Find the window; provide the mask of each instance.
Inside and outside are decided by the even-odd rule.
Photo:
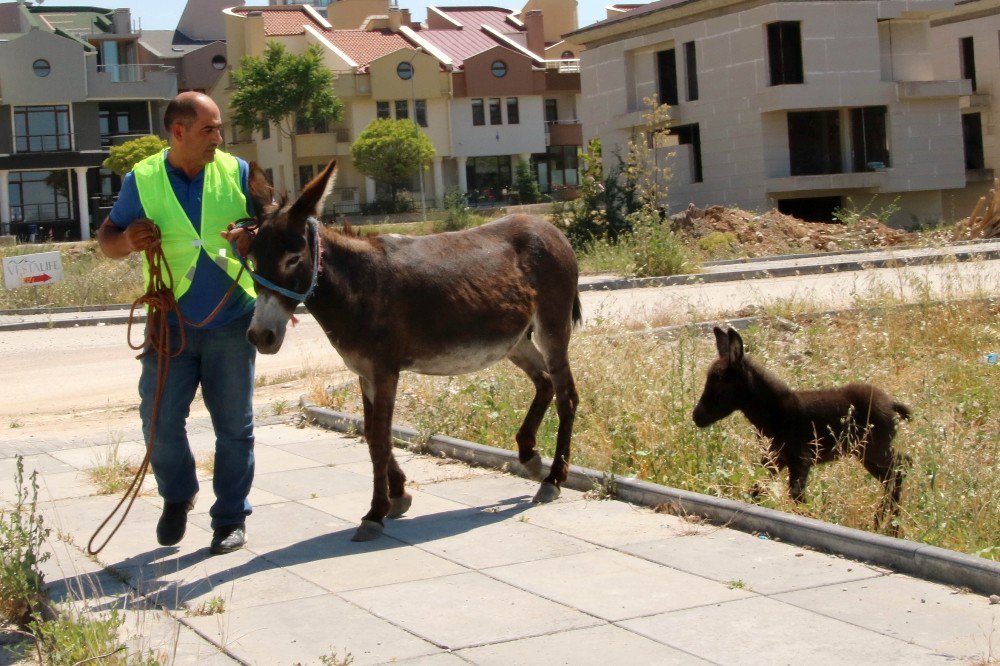
[[[273,169],[271,168],[264,168],[264,174],[266,179],[269,185],[274,186]]]
[[[32,68],[35,75],[42,78],[47,77],[51,71],[50,63],[46,60],[42,59],[38,59],[33,62]]]
[[[414,102],[415,108],[414,112],[415,116],[415,120],[420,127],[428,127],[427,114],[427,107],[426,100],[421,99]]]
[[[67,105],[37,106],[14,107],[15,133],[15,152],[42,152],[71,150],[71,143],[69,109]]]
[[[853,172],[871,171],[890,166],[889,161],[888,138],[886,127],[887,106],[875,106],[850,109],[851,137],[851,143],[853,159]]]
[[[225,56],[218,54],[212,58],[211,63],[213,68],[217,70],[222,70],[226,67],[227,63]]]
[[[261,130],[262,139],[267,141],[270,137],[270,122],[266,121],[263,126]]]
[[[501,106],[499,98],[490,98],[489,101],[490,125],[497,125],[502,124]]]
[[[767,43],[771,85],[794,84],[800,84],[804,82],[801,38],[801,22],[782,21],[767,25]]]
[[[556,99],[545,99],[544,104],[544,118],[547,123],[556,123],[558,120],[558,104]]]
[[[974,54],[974,44],[973,37],[965,37],[960,39],[960,62],[961,78],[970,80],[973,93],[977,90],[976,72]]]
[[[311,122],[303,116],[296,116],[296,133],[300,134],[323,133],[327,133],[327,122],[325,119],[321,118],[316,119]]]
[[[700,143],[700,126],[696,123],[694,124],[672,127],[669,133],[677,136],[678,145],[691,145],[692,162],[691,169],[692,182],[703,182],[701,146]]]
[[[840,135],[840,116],[838,110],[824,111],[789,112],[787,116],[791,176],[840,173],[843,171]]]
[[[34,222],[72,219],[72,208],[70,196],[69,170],[55,171],[10,171],[8,190],[10,197],[10,208],[12,220],[16,222]]]
[[[573,52],[569,50],[566,50],[561,53],[561,59],[575,59],[575,56]]]
[[[965,169],[970,170],[985,169],[982,124],[980,113],[962,114],[963,141],[965,160]]]
[[[99,102],[99,132],[102,146],[107,147],[112,145],[117,137],[132,137],[150,133],[150,119],[148,106],[146,102]]]
[[[390,118],[389,101],[377,101],[376,106],[376,117],[379,119],[386,119]]]
[[[514,97],[515,98],[507,98],[506,102],[507,110],[507,122],[512,125],[519,124],[519,109],[518,98]]]
[[[472,99],[472,121],[474,126],[478,126],[485,125],[484,103],[482,98]]]
[[[699,95],[698,91],[697,68],[695,42],[688,42],[684,44],[686,78],[687,88],[687,101],[693,101],[697,100]]]
[[[312,165],[299,165],[299,187],[303,188],[314,178],[314,169]]]
[[[408,80],[412,78],[413,74],[413,66],[411,62],[401,62],[397,65],[396,72],[400,79],[404,80]]]
[[[667,49],[656,54],[657,60],[658,94],[658,100],[660,104],[665,104],[676,105],[678,102],[678,93],[675,49]]]
[[[395,112],[395,116],[396,120],[409,119],[409,105],[408,100],[396,100],[394,104]]]
[[[505,62],[501,60],[497,60],[492,63],[491,67],[491,71],[494,76],[498,78],[504,77],[507,72],[507,66]]]

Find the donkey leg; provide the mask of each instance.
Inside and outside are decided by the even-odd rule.
[[[390,508],[386,517],[392,519],[398,518],[405,514],[412,504],[412,496],[405,491],[405,486],[406,478],[395,457],[390,451],[388,474]]]
[[[559,420],[554,458],[550,472],[534,498],[534,502],[548,502],[558,497],[560,484],[567,480],[571,448],[572,430],[579,398],[569,363],[568,351],[571,323],[568,318],[560,326],[546,327],[536,327],[537,343],[542,353],[555,393],[556,408]]]
[[[373,381],[367,378],[362,378],[362,389],[364,396],[371,404],[371,414],[370,425],[365,427],[368,434],[368,443],[373,469],[373,494],[370,511],[364,516],[352,539],[354,541],[368,541],[380,536],[384,528],[383,520],[391,508],[389,496],[389,467],[392,456],[391,445],[391,423],[398,377],[397,373],[379,373]]]
[[[540,353],[526,334],[508,354],[508,358],[519,368],[526,373],[535,385],[536,393],[528,410],[524,420],[516,435],[516,440],[518,447],[519,461],[533,480],[539,481],[543,478],[542,461],[536,449],[536,435],[545,413],[554,395],[554,389],[551,381],[545,370],[545,363]]]

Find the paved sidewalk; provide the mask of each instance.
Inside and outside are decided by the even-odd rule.
[[[160,501],[149,492],[138,502],[122,529],[94,564],[80,553],[94,529],[118,498],[98,495],[80,472],[117,444],[121,456],[138,458],[143,450],[135,413],[121,415],[98,428],[63,429],[56,435],[0,431],[0,499],[12,501],[14,453],[23,453],[28,469],[39,469],[43,503],[57,557],[47,565],[47,580],[55,591],[84,588],[100,609],[129,602],[128,628],[137,647],[162,651],[171,663],[319,664],[334,652],[341,660],[350,653],[356,664],[385,663],[426,664],[769,664],[888,664],[981,663],[1000,654],[1000,608],[985,598],[836,557],[611,501],[594,500],[566,489],[558,502],[539,507],[529,503],[537,485],[520,478],[397,450],[415,501],[406,518],[388,522],[383,538],[360,545],[349,540],[370,499],[368,448],[360,441],[323,430],[275,423],[258,427],[257,468],[248,549],[224,556],[208,557],[210,491],[206,483],[181,548],[155,548],[154,531]],[[195,418],[189,428],[199,459],[213,450],[207,419]],[[221,614],[197,614],[200,606],[219,597],[226,606]]]

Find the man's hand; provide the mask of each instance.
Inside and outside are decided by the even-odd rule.
[[[231,243],[235,242],[236,249],[240,256],[245,258],[249,252],[252,239],[252,235],[248,229],[244,227],[239,227],[234,224],[230,224],[228,230],[220,232],[220,236]]]
[[[143,251],[158,246],[160,242],[160,234],[153,221],[146,219],[140,219],[135,221],[126,228],[123,233],[126,242],[131,251]]]

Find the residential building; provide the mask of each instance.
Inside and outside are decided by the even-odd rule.
[[[1000,142],[996,124],[1000,118],[1000,3],[995,0],[956,0],[954,8],[932,16],[931,30],[935,77],[966,79],[970,85],[970,93],[960,99],[962,140],[968,188],[944,201],[947,217],[958,219],[970,215],[978,199],[988,193],[1000,171]]]
[[[969,79],[934,67],[931,14],[954,9],[955,0],[834,0],[741,2],[737,0],[662,0],[625,11],[566,36],[586,47],[581,56],[584,138],[601,138],[605,156],[620,150],[643,127],[644,99],[671,105],[667,140],[673,144],[657,153],[673,169],[667,204],[672,212],[694,204],[724,204],[762,211],[772,207],[810,219],[829,219],[837,206],[851,205],[878,210],[891,203],[901,207],[891,223],[911,227],[948,217],[944,202],[967,187],[966,157],[963,153],[961,102],[972,94]]]
[[[89,238],[106,198],[117,192],[111,173],[100,168],[110,146],[137,135],[154,132],[161,105],[176,93],[176,79],[166,66],[139,64],[139,30],[133,26],[129,9],[106,10],[90,7],[42,7],[15,2],[0,4],[0,148],[0,234],[13,234],[25,239]]]
[[[375,118],[413,118],[435,146],[431,170],[409,184],[430,205],[440,202],[446,190],[455,186],[474,199],[500,198],[511,185],[517,161],[525,160],[537,171],[543,190],[576,184],[576,157],[583,137],[577,117],[579,102],[578,47],[546,32],[544,13],[557,6],[576,27],[575,0],[546,0],[544,9],[530,9],[520,14],[492,7],[430,8],[423,24],[412,21],[409,12],[385,0],[342,0],[330,4],[323,15],[311,5],[280,5],[236,8],[225,12],[228,63],[238,63],[244,55],[261,55],[271,39],[283,43],[290,52],[300,53],[314,44],[322,50],[324,62],[335,75],[334,91],[344,104],[343,121],[319,127],[298,127],[293,137],[272,127],[250,134],[230,123],[228,81],[222,80],[211,93],[223,110],[226,138],[233,153],[258,162],[271,176],[276,189],[295,192],[332,158],[339,162],[337,189],[331,203],[342,211],[354,211],[380,197],[379,183],[354,169],[349,146]]]

